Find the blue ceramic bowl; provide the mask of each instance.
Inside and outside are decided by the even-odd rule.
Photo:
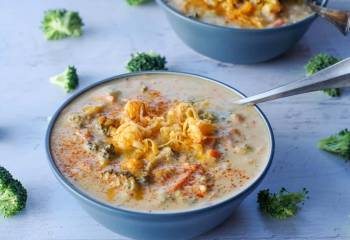
[[[257,106],[255,108],[264,120],[269,133],[271,145],[268,162],[261,174],[256,180],[235,196],[211,206],[198,209],[167,213],[151,213],[139,212],[111,206],[97,200],[93,198],[72,184],[60,171],[53,158],[50,146],[50,141],[53,128],[57,119],[65,108],[80,95],[102,84],[120,79],[137,75],[152,75],[163,74],[174,75],[179,77],[188,76],[204,81],[208,81],[213,82],[238,94],[244,96],[235,89],[218,81],[195,75],[184,73],[163,71],[165,72],[145,72],[126,74],[110,78],[96,83],[82,90],[67,100],[55,113],[49,125],[46,135],[46,150],[50,166],[53,172],[61,184],[77,199],[80,204],[95,220],[114,232],[136,239],[150,239],[155,240],[160,239],[164,240],[179,239],[188,239],[210,230],[221,223],[230,216],[243,200],[248,195],[257,187],[264,177],[272,161],[274,150],[274,139],[272,130],[268,121],[262,112]]]
[[[195,19],[186,16],[182,13],[174,9],[166,3],[166,0],[156,0],[159,5],[164,9],[167,17],[171,25],[179,37],[190,47],[199,53],[211,58],[224,62],[239,64],[251,64],[266,61],[274,58],[282,54],[295,45],[308,29],[317,16],[313,14],[295,23],[275,28],[259,29],[245,29],[221,26],[205,23]],[[322,6],[326,5],[328,0],[317,0],[316,2]]]

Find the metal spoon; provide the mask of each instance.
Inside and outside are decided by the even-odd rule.
[[[344,35],[348,34],[350,30],[350,11],[338,10],[322,7],[318,5],[312,0],[306,0],[307,3],[312,10],[320,16],[324,18],[331,23],[337,27],[340,32]]]
[[[242,105],[245,104],[255,104],[290,96],[331,88],[350,87],[350,58],[346,58],[338,63],[314,74],[314,75],[285,85],[268,91],[257,95],[241,99],[234,102],[234,104]]]

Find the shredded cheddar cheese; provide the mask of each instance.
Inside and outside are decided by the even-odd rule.
[[[148,183],[151,176],[154,181],[160,181],[153,179],[158,176],[165,181],[170,175],[183,173],[186,177],[179,184],[179,188],[186,185],[189,180],[201,175],[205,179],[205,171],[201,168],[212,166],[221,155],[215,148],[213,141],[216,137],[217,126],[210,114],[203,111],[209,103],[205,101],[194,103],[179,101],[171,101],[163,98],[155,91],[150,91],[133,99],[127,99],[117,102],[107,102],[103,105],[89,105],[82,107],[83,113],[88,117],[86,121],[90,123],[81,124],[77,131],[86,141],[87,149],[102,157],[104,161],[100,161],[100,168],[107,170],[102,176],[103,181],[109,182],[111,188],[123,188],[130,197],[141,199],[143,194],[143,184]],[[186,156],[196,166],[194,170],[185,170],[191,166],[182,167],[183,163],[177,156]],[[161,168],[153,173],[154,169],[171,159],[176,159],[172,168]],[[195,186],[197,194],[202,195],[206,192],[203,187]],[[113,189],[106,192],[109,200],[114,198],[115,191]],[[85,130],[93,136],[87,138],[82,135]],[[114,111],[114,115],[107,114]]]
[[[121,120],[122,124],[118,128],[111,131],[111,142],[118,153],[129,157],[131,162],[141,159],[144,161],[151,161],[156,158],[162,148],[168,147],[175,152],[186,152],[191,153],[199,158],[203,158],[205,154],[205,140],[209,137],[214,136],[216,126],[211,120],[205,119],[200,119],[198,111],[193,104],[184,102],[177,102],[164,113],[160,115],[149,115],[147,110],[148,106],[147,103],[140,100],[129,100],[125,105]],[[206,155],[210,158],[209,154]]]
[[[262,28],[269,24],[278,18],[278,14],[282,11],[282,5],[280,0],[184,0],[183,7],[184,12],[190,15],[194,15],[197,17],[201,17],[206,14],[211,13],[215,14],[215,15],[224,17],[226,22],[234,24],[241,27],[256,28]]]

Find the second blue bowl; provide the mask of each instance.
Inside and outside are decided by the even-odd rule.
[[[240,64],[251,64],[266,61],[274,58],[282,54],[295,45],[309,28],[311,24],[316,18],[315,14],[295,23],[275,28],[259,29],[245,29],[221,26],[205,23],[195,19],[188,17],[174,9],[163,0],[156,0],[159,5],[165,10],[168,19],[175,32],[188,46],[199,53],[211,58],[224,62]],[[323,6],[327,4],[327,0],[318,0],[317,3]]]

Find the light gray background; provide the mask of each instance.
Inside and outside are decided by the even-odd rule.
[[[167,56],[170,69],[200,74],[223,81],[250,95],[304,77],[304,65],[309,57],[321,51],[344,57],[350,55],[350,39],[342,36],[330,25],[319,18],[305,36],[291,51],[280,58],[263,64],[244,66],[225,64],[214,61],[195,53],[181,42],[173,32],[160,9],[154,3],[141,7],[128,7],[124,0],[75,1],[65,0],[48,1],[0,0],[0,164],[5,166],[24,183],[29,192],[27,209],[21,214],[11,219],[0,219],[0,240],[25,239],[33,240],[48,239],[124,239],[101,226],[87,215],[58,183],[49,169],[45,154],[44,137],[48,118],[68,96],[47,81],[49,77],[62,71],[69,64],[74,64],[79,71],[81,82],[80,88],[107,77],[125,72],[125,63],[132,52],[155,50]],[[315,146],[319,139],[346,127],[350,128],[350,91],[346,91],[341,99],[331,99],[319,92],[266,103],[261,105],[271,122],[276,136],[276,154],[270,171],[258,190],[245,200],[240,209],[225,224],[204,235],[199,239],[350,239],[350,164],[338,158],[320,151]],[[277,221],[264,216],[257,209],[256,194],[262,187],[277,190],[283,186],[293,191],[306,187],[310,190],[310,198],[298,216],[285,221]],[[79,11],[86,25],[83,37],[54,42],[46,42],[39,28],[44,10],[58,7]],[[350,9],[350,0],[330,0],[333,6]]]

